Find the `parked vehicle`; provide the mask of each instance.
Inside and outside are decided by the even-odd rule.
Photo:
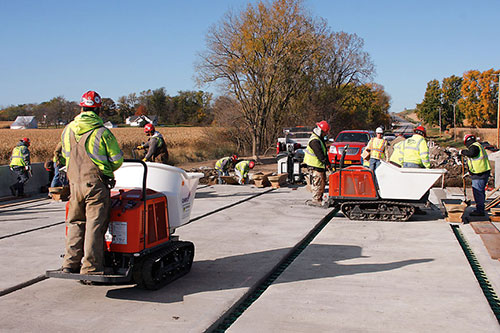
[[[374,137],[374,132],[366,130],[344,130],[339,133],[334,141],[329,148],[328,157],[333,166],[338,167],[340,162],[341,157],[344,150],[345,146],[349,145],[344,158],[344,164],[347,165],[361,164],[361,154],[371,138]]]
[[[296,127],[283,128],[283,132],[284,136],[279,138],[277,142],[277,155],[284,153],[288,151],[294,151],[298,149],[303,149],[307,147],[308,141],[312,133],[313,127],[298,126]]]

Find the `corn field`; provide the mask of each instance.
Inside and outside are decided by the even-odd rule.
[[[193,162],[219,158],[235,152],[235,145],[227,131],[221,128],[205,127],[157,127],[158,131],[164,136],[169,153],[170,164],[175,165],[188,162]],[[63,129],[39,129],[13,130],[5,128],[0,128],[0,164],[4,165],[9,163],[12,150],[22,137],[27,137],[31,140],[30,150],[32,163],[46,161],[52,159],[53,152],[60,138]],[[142,128],[125,127],[111,129],[127,159],[132,157],[133,148],[148,140]]]

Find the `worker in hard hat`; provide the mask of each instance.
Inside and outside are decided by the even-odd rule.
[[[403,167],[404,149],[405,145],[404,147],[405,140],[403,139],[395,144],[392,148],[392,152],[389,159],[389,162],[394,165],[398,167]],[[405,138],[402,136],[401,136],[401,137]]]
[[[235,166],[235,173],[238,178],[239,185],[240,184],[247,184],[249,180],[249,173],[250,169],[253,169],[255,165],[254,161],[243,160],[243,161],[238,162]]]
[[[398,143],[406,140],[402,132],[398,132],[400,133],[396,133],[396,138],[388,143],[387,152],[387,156],[389,159],[390,161],[390,158],[392,155],[394,151],[394,148]]]
[[[102,100],[98,93],[94,91],[87,91],[80,99],[81,112],[64,128],[62,135],[62,162],[67,168],[67,176],[69,180],[71,193],[66,223],[67,228],[66,247],[62,269],[64,273],[104,274],[104,236],[108,227],[110,212],[110,190],[114,185],[114,172],[123,164],[123,154],[114,135],[103,125],[103,121],[99,116]]]
[[[491,165],[487,153],[482,145],[477,140],[476,136],[471,134],[464,135],[464,145],[468,148],[460,151],[460,155],[467,157],[467,163],[472,183],[473,194],[476,205],[476,209],[468,215],[473,216],[485,216],[485,190],[491,171]]]
[[[31,174],[30,152],[28,147],[30,146],[30,138],[24,137],[17,143],[16,147],[12,150],[11,160],[9,165],[11,170],[15,173],[17,179],[15,183],[9,187],[12,195],[21,197],[24,196],[24,185],[28,180]]]
[[[387,145],[388,145],[387,141],[383,137],[383,131],[382,127],[378,127],[375,132],[376,133],[376,137],[370,139],[366,147],[366,151],[370,152],[369,159],[369,166],[372,171],[375,171],[376,169],[381,163],[380,161],[386,159]]]
[[[222,184],[224,183],[221,177],[224,176],[229,176],[229,171],[232,166],[236,165],[238,159],[237,155],[234,155],[230,156],[224,157],[218,160],[215,165],[215,170],[217,171],[218,175],[218,184]]]
[[[138,149],[147,149],[146,155],[143,159],[143,161],[153,162],[158,161],[164,164],[168,164],[168,152],[165,141],[161,133],[156,130],[154,124],[149,123],[144,126],[144,130],[145,134],[149,137],[147,142],[145,144],[135,147]]]
[[[331,164],[328,158],[326,143],[326,138],[330,130],[329,124],[324,120],[317,123],[311,135],[304,153],[305,153],[303,163],[307,165],[310,178],[310,184],[313,195],[313,200],[306,200],[306,204],[313,206],[323,206],[322,200],[326,182],[326,171],[331,168]]]
[[[405,140],[404,146],[403,157],[403,168],[430,168],[430,164],[429,149],[427,145],[426,138],[426,131],[423,126],[419,126],[414,129],[414,135],[409,138]]]

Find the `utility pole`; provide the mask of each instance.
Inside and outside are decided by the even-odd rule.
[[[457,103],[456,101],[453,105],[453,126],[454,130],[453,133],[453,138],[455,142],[456,139],[456,115],[455,111],[456,103]]]
[[[441,114],[442,106],[439,106],[439,135],[441,138]]]
[[[497,93],[498,91],[497,102],[498,106],[497,115],[497,147],[500,147],[500,74],[491,74],[498,76],[498,88]]]

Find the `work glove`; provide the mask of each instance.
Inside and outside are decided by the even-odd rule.
[[[141,145],[140,145],[135,148],[137,149],[141,149],[145,148]]]
[[[147,159],[145,158],[143,158],[142,161],[147,162]]]

